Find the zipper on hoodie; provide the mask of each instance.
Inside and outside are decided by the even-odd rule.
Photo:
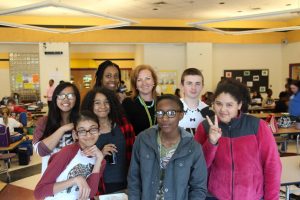
[[[232,185],[231,183],[232,191],[231,200],[233,200],[234,192],[234,161],[233,157],[232,142],[232,138],[231,129],[231,125],[228,126],[228,130],[230,137],[230,149],[231,153],[232,169]]]

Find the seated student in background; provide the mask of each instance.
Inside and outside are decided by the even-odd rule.
[[[288,112],[288,108],[289,100],[290,97],[288,93],[284,92],[280,92],[279,96],[279,100],[276,102],[275,103],[275,107],[274,112],[278,113],[283,112]]]
[[[254,89],[251,100],[251,105],[262,105],[263,98],[262,97],[259,91],[255,90]]]
[[[68,82],[60,84],[55,88],[52,98],[52,103],[50,104],[50,108],[48,112],[48,116],[44,116],[37,121],[36,126],[33,137],[33,144],[34,148],[38,154],[42,157],[42,173],[44,172],[47,166],[50,155],[59,151],[63,147],[73,143],[72,132],[74,127],[73,123],[79,111],[80,101],[80,94],[76,86]]]
[[[281,164],[277,147],[273,134],[265,121],[246,114],[250,100],[250,96],[247,87],[238,81],[231,79],[221,81],[217,86],[213,105],[216,116],[212,119],[208,118],[200,124],[195,135],[195,140],[202,144],[205,157],[209,173],[208,184],[209,199],[213,200],[220,199],[255,200],[278,200],[280,192]]]
[[[78,117],[74,124],[74,129],[72,134],[76,142],[61,149],[61,151],[52,155],[49,161],[49,166],[41,178],[36,187],[34,193],[36,199],[44,199],[48,200],[52,199],[63,200],[63,199],[74,200],[80,199],[85,200],[89,198],[94,198],[98,190],[98,185],[104,169],[105,163],[102,152],[97,148],[95,144],[97,141],[100,134],[100,129],[98,119],[96,115],[89,111],[82,111]]]
[[[10,111],[10,113],[14,113],[18,114],[23,112],[27,112],[27,110],[20,106],[17,106],[15,100],[11,98],[10,97],[7,101],[7,106]]]
[[[207,183],[207,173],[205,161],[201,146],[195,141],[190,133],[178,126],[179,121],[183,118],[183,104],[177,96],[168,94],[157,97],[156,113],[158,125],[153,126],[145,130],[138,135],[134,144],[128,179],[128,195],[130,200],[160,200],[164,199],[177,200],[191,200],[195,199],[204,200],[206,196],[207,190],[206,181]]]
[[[186,69],[185,69],[181,77],[181,86],[183,90],[183,98],[180,100],[183,102],[184,108],[184,114],[183,118],[179,121],[179,126],[183,127],[186,130],[194,135],[197,127],[201,121],[202,122],[205,118],[205,117],[202,110],[205,108],[209,111],[209,106],[200,100],[200,95],[203,88],[204,82],[204,78],[200,70],[199,70],[195,68],[188,68]]]
[[[9,127],[10,134],[14,132],[14,128],[21,128],[23,127],[22,123],[21,123],[15,119],[11,117],[10,116],[10,110],[6,107],[5,107],[1,109],[1,113],[2,117],[0,117],[0,124]]]
[[[269,87],[266,91],[267,95],[267,96],[264,100],[263,98],[262,106],[265,107],[274,107],[275,105],[275,100],[272,98],[273,92]]]

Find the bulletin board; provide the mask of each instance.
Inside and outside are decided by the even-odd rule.
[[[267,69],[259,69],[255,70],[224,70],[224,77],[227,78],[232,78],[238,80],[243,83],[248,87],[251,92],[255,90],[255,91],[259,91],[261,93],[265,93],[268,88],[269,84],[269,70]]]
[[[171,70],[169,71],[159,71],[158,74],[158,87],[159,87],[161,91],[159,92],[166,94],[173,94],[176,88],[177,82],[177,71]]]

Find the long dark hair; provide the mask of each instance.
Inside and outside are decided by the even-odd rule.
[[[94,88],[98,87],[102,87],[102,83],[104,72],[107,67],[112,66],[116,68],[118,70],[119,74],[119,82],[121,82],[121,73],[120,69],[118,65],[114,63],[109,60],[107,60],[105,61],[98,66],[98,70],[96,72],[96,76],[95,74],[96,81],[94,87]]]
[[[241,111],[245,113],[246,112],[248,111],[248,106],[251,100],[249,91],[247,87],[239,81],[238,81],[234,79],[224,79],[218,83],[216,90],[214,94],[214,99],[222,93],[227,93],[231,95],[238,103],[242,103]]]
[[[77,117],[79,111],[80,105],[80,94],[78,88],[73,84],[69,82],[65,82],[63,83],[58,85],[53,92],[52,101],[49,108],[48,117],[44,134],[42,138],[42,139],[46,138],[56,131],[57,129],[61,127],[62,116],[61,115],[61,111],[56,102],[57,100],[57,95],[63,90],[68,87],[71,87],[74,91],[76,98],[75,104],[71,111],[69,118],[69,121],[74,123]]]
[[[89,110],[93,112],[94,108],[94,102],[96,94],[98,94],[99,93],[104,95],[107,99],[109,103],[110,107],[110,111],[108,115],[108,118],[111,120],[112,124],[116,123],[121,126],[123,125],[123,120],[121,119],[125,116],[124,113],[123,108],[120,103],[117,97],[114,92],[106,88],[102,88],[95,88],[89,91],[84,98],[82,102],[81,109],[82,110]]]

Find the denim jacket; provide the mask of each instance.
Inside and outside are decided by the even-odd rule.
[[[207,191],[207,169],[201,146],[193,139],[193,136],[182,128],[180,128],[181,139],[175,152],[167,165],[165,172],[165,176],[163,181],[164,195],[164,200],[196,200],[205,199]],[[128,194],[130,200],[155,200],[159,185],[160,165],[160,155],[158,149],[157,137],[158,131],[158,126],[156,125],[140,133],[135,142],[128,177]]]

